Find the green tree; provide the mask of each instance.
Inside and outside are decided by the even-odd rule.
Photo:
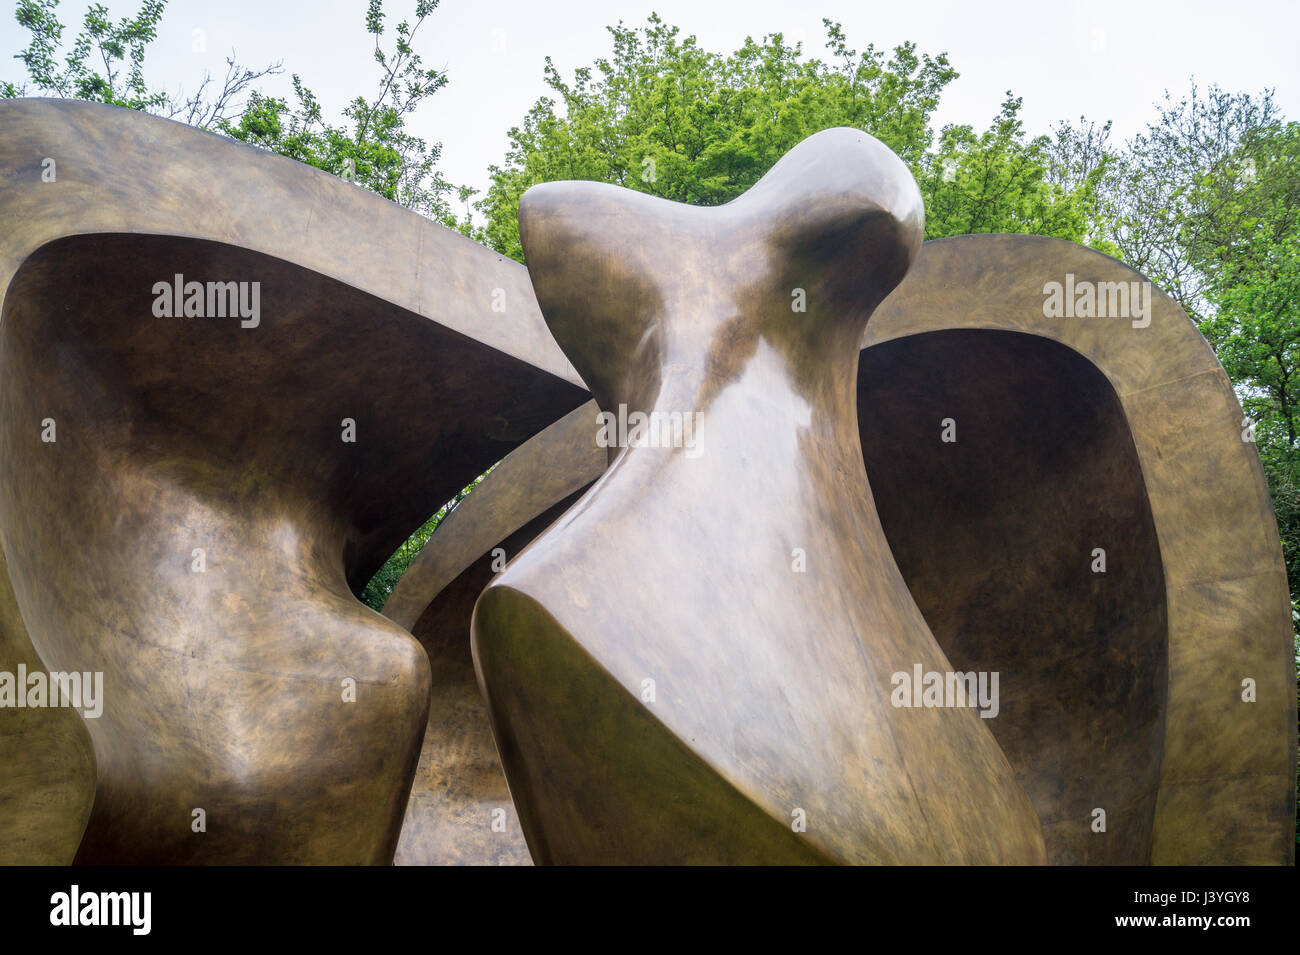
[[[1232,237],[1241,235],[1249,212],[1240,200],[1239,189],[1247,172],[1248,144],[1283,125],[1269,90],[1258,96],[1230,93],[1212,85],[1203,95],[1193,83],[1189,96],[1176,99],[1167,90],[1157,107],[1158,117],[1128,143],[1113,162],[1102,191],[1101,215],[1104,229],[1125,261],[1172,295],[1199,325],[1213,309],[1206,296],[1208,285],[1218,283],[1240,248]]]
[[[1293,606],[1300,607],[1295,595],[1300,583],[1300,277],[1300,124],[1292,122],[1251,129],[1221,170],[1198,177],[1192,201],[1214,207],[1213,218],[1203,225],[1190,249],[1203,273],[1201,288],[1208,307],[1199,324],[1237,389],[1248,417],[1255,423],[1256,442],[1270,485],[1293,592]]]
[[[931,119],[944,87],[957,76],[945,55],[918,54],[914,44],[904,43],[888,54],[869,45],[862,53],[850,47],[840,25],[826,19],[828,61],[809,59],[776,32],[724,56],[704,49],[653,14],[645,27],[610,26],[613,55],[576,69],[570,81],[547,58],[543,77],[552,94],[539,99],[511,134],[504,164],[492,167],[489,191],[476,205],[487,221],[479,237],[499,251],[522,261],[516,214],[520,197],[533,184],[558,179],[583,179],[613,183],[673,200],[710,206],[731,200],[753,185],[784,153],[810,134],[835,125],[868,130],[893,150],[912,168],[927,203],[929,237],[967,232],[1019,231],[1082,239],[1088,237],[1091,205],[1099,174],[1054,181],[1049,137],[1027,138],[1018,119],[1021,101],[1009,95],[990,129],[978,134],[969,126],[946,126],[936,148]]]
[[[234,139],[251,143],[346,178],[401,205],[464,232],[470,227],[458,221],[447,198],[454,189],[435,168],[441,154],[441,143],[431,144],[407,131],[405,122],[420,104],[447,84],[446,72],[424,67],[412,44],[419,29],[435,9],[439,0],[418,0],[414,25],[404,19],[393,29],[391,49],[384,49],[385,19],[382,0],[369,0],[364,28],[374,39],[373,57],[380,70],[375,90],[370,96],[357,96],[343,109],[344,124],[326,123],[317,98],[296,73],[292,77],[295,104],[291,107],[285,99],[254,93],[238,119],[221,121],[217,128]]]
[[[1102,147],[1090,158],[1096,164],[1084,169],[1078,157],[1067,152],[1064,143],[1078,143],[1080,132],[1063,124],[1058,127],[1056,140],[1044,135],[1027,140],[1018,116],[1023,101],[1009,92],[992,126],[978,136],[970,126],[948,126],[942,131],[937,150],[923,158],[921,185],[926,204],[927,238],[976,233],[1028,233],[1085,242],[1108,252],[1113,249],[1094,229],[1096,193],[1112,158]]]
[[[279,62],[258,70],[240,67],[233,56],[226,59],[227,70],[220,89],[212,87],[212,75],[205,73],[194,95],[173,97],[160,90],[151,89],[144,78],[143,63],[147,47],[155,38],[166,0],[145,0],[136,14],[113,22],[104,4],[91,4],[84,16],[81,31],[60,59],[64,26],[57,14],[58,0],[18,0],[15,21],[32,35],[26,48],[16,56],[29,74],[27,83],[0,82],[0,97],[19,97],[33,93],[105,103],[171,117],[210,130],[242,110],[256,81],[281,71]]]

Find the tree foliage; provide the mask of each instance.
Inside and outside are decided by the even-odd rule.
[[[58,0],[18,0],[15,21],[31,34],[27,47],[16,56],[27,70],[27,83],[0,82],[0,97],[27,96],[29,87],[39,94],[98,102],[158,114],[210,130],[245,108],[248,96],[260,79],[280,72],[279,62],[257,70],[240,67],[232,54],[220,89],[212,89],[212,76],[205,72],[195,93],[188,97],[150,88],[142,69],[147,46],[156,39],[158,26],[165,8],[165,0],[145,0],[136,14],[113,22],[104,4],[91,4],[83,17],[82,29],[68,49],[63,51],[63,25],[57,14]]]
[[[860,52],[850,47],[840,25],[825,19],[827,59],[804,58],[800,44],[790,46],[779,32],[748,40],[727,56],[706,50],[653,14],[645,27],[610,26],[613,55],[577,69],[568,80],[548,57],[543,77],[552,94],[539,99],[511,134],[504,164],[492,167],[489,191],[476,205],[486,220],[480,237],[500,252],[522,260],[516,216],[520,197],[533,184],[558,179],[582,179],[613,183],[677,201],[711,206],[731,200],[753,185],[784,153],[810,134],[832,126],[851,126],[870,132],[897,153],[914,172],[927,205],[927,237],[973,232],[1011,231],[1085,239],[1097,175],[1054,180],[1050,137],[1028,138],[1018,118],[1021,100],[1009,94],[989,128],[977,133],[971,126],[947,126],[936,136],[930,120],[945,86],[957,76],[946,55],[919,54],[914,44],[904,43],[887,53],[870,45]]]
[[[364,27],[373,40],[373,55],[379,74],[373,93],[354,97],[343,110],[344,124],[326,122],[319,101],[296,73],[292,77],[294,101],[254,93],[239,118],[218,123],[220,130],[235,139],[251,143],[349,179],[393,201],[454,228],[459,226],[448,199],[452,187],[435,167],[441,155],[441,143],[430,144],[406,130],[407,119],[420,104],[447,84],[446,72],[425,67],[413,46],[416,34],[437,6],[438,0],[418,0],[415,23],[400,21],[392,32],[391,48],[385,49],[385,17],[382,0],[369,0]]]

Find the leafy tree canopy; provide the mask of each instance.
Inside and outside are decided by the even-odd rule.
[[[927,204],[927,238],[973,232],[1031,232],[1079,240],[1088,238],[1090,209],[1106,156],[1098,156],[1099,169],[1070,169],[1048,136],[1027,137],[1018,118],[1022,100],[1009,94],[990,127],[979,133],[969,126],[947,126],[936,135],[930,120],[943,90],[957,75],[944,53],[932,57],[906,42],[887,54],[871,45],[861,52],[851,48],[840,25],[825,19],[827,60],[806,57],[776,32],[726,55],[707,51],[653,14],[644,28],[609,27],[614,52],[566,78],[548,57],[543,77],[552,94],[538,99],[521,124],[510,131],[510,146],[503,165],[491,167],[491,187],[476,205],[486,219],[480,237],[502,253],[523,260],[516,217],[520,196],[532,184],[559,179],[583,179],[613,183],[677,201],[708,205],[730,201],[754,184],[784,153],[810,134],[832,126],[851,126],[870,132],[897,153],[913,170]]]

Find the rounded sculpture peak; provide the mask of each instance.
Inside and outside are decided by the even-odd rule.
[[[690,206],[603,183],[555,182],[532,187],[522,198],[519,213],[521,237],[539,306],[558,343],[601,402],[646,399],[657,390],[655,368],[664,361],[680,366],[680,355],[710,355],[715,338],[766,339],[816,379],[815,369],[852,355],[870,313],[901,281],[921,247],[924,218],[920,192],[907,166],[880,141],[858,129],[834,128],[817,133],[797,145],[743,195],[719,207]]]
[[[806,138],[789,151],[749,190],[736,200],[736,204],[762,202],[770,214],[800,214],[815,228],[821,215],[833,226],[848,213],[884,213],[894,220],[899,240],[912,251],[911,259],[924,238],[924,205],[919,189],[907,165],[887,145],[868,133],[852,127],[832,127]]]

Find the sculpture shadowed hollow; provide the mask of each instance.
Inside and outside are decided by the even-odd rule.
[[[528,269],[353,185],[294,162],[142,113],[70,101],[0,100],[0,289],[0,862],[444,864],[448,863],[1285,864],[1293,861],[1296,720],[1289,592],[1268,490],[1234,390],[1208,345],[1176,303],[1122,263],[1070,242],[1020,234],[923,241],[922,199],[906,166],[866,132],[832,128],[805,139],[739,199],[697,208],[598,183],[550,182],[526,193],[519,216]],[[438,526],[377,614],[354,596],[412,530],[485,471],[486,477]],[[1052,307],[1061,290],[1095,292],[1091,310]],[[60,157],[56,183],[40,176],[47,155]]]

